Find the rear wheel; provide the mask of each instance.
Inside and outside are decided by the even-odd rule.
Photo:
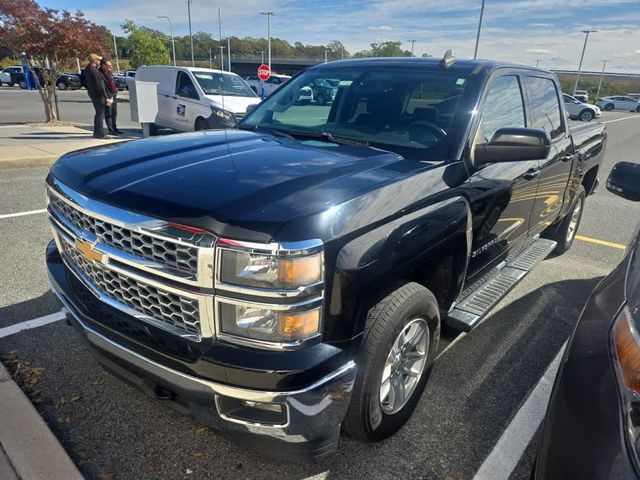
[[[572,208],[557,226],[550,233],[548,237],[556,241],[558,243],[553,253],[562,254],[570,249],[575,239],[580,223],[584,207],[586,194],[583,186],[580,186],[573,204]]]
[[[19,86],[21,89],[25,89],[27,88],[26,81],[22,80],[20,81],[19,82]]]
[[[594,118],[594,114],[592,110],[588,109],[584,109],[579,115],[579,120],[586,122],[590,121]]]
[[[57,88],[60,90],[67,90],[68,86],[65,81],[58,81],[57,84]]]
[[[611,103],[609,103],[605,105],[604,108],[605,111],[612,111],[614,109],[614,105]]]
[[[14,82],[10,82],[9,81],[8,86],[12,87],[16,84]]]
[[[385,297],[369,311],[357,362],[358,370],[351,401],[343,428],[352,436],[363,441],[374,441],[384,439],[399,430],[408,420],[419,400],[426,384],[438,344],[440,323],[437,302],[431,291],[416,283],[407,283]]]

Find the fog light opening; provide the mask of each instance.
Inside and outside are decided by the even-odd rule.
[[[221,395],[216,395],[215,399],[216,407],[220,416],[226,420],[238,423],[249,424],[259,426],[274,426],[283,427],[287,425],[288,421],[287,408],[285,404],[280,403],[249,401]]]

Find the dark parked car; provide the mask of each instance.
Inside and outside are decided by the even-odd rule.
[[[69,312],[69,318],[102,364],[148,393],[262,453],[300,461],[321,457],[336,451],[341,426],[362,442],[388,438],[405,424],[421,397],[437,352],[442,321],[459,330],[471,330],[545,255],[570,249],[588,196],[594,191],[605,148],[605,125],[592,123],[569,126],[558,81],[553,72],[489,61],[456,61],[448,54],[442,60],[417,58],[355,60],[317,65],[296,76],[249,112],[234,128],[147,139],[74,152],[61,157],[47,176],[48,209],[55,240],[47,247],[46,260],[53,289]],[[328,109],[300,105],[300,91],[319,79],[335,79],[337,91]]]
[[[76,89],[81,88],[80,74],[75,74],[59,73],[56,80],[56,86],[59,90]],[[24,73],[21,71],[17,72],[11,73],[11,79],[13,83],[17,83],[21,89],[27,89],[27,84]],[[35,83],[34,77],[34,73],[37,78],[39,83],[44,83],[45,79],[41,67],[33,67],[33,74],[30,70],[28,74],[32,87]]]
[[[323,105],[332,102],[338,90],[337,85],[339,81],[323,78],[317,78],[308,85],[312,90],[314,102],[319,105]]]
[[[639,478],[640,466],[640,336],[640,230],[631,242],[623,260],[614,271],[598,285],[588,301],[567,348],[556,380],[548,409],[535,470],[535,479],[624,479]],[[621,162],[615,166],[607,182],[607,187],[611,192],[631,200],[640,201],[640,164]]]

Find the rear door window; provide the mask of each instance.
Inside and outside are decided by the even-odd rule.
[[[547,131],[552,139],[558,138],[564,131],[558,94],[555,82],[548,78],[531,76],[526,78],[527,87],[530,94],[533,110],[533,119],[531,128],[541,129]]]
[[[489,143],[498,129],[505,128],[522,128],[526,127],[525,113],[522,93],[518,77],[510,75],[500,77],[494,81],[490,86],[483,105],[480,141],[482,143]]]

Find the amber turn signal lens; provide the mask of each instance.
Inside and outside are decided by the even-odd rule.
[[[633,330],[629,310],[625,307],[618,318],[614,327],[614,340],[618,363],[619,371],[626,387],[632,391],[640,393],[640,345]]]
[[[309,285],[321,281],[322,272],[321,255],[313,255],[315,256],[285,259],[279,259],[279,280],[282,284],[294,286]]]
[[[278,316],[278,334],[285,340],[296,340],[309,337],[319,332],[320,316],[320,309],[310,311],[297,313],[280,313]]]

